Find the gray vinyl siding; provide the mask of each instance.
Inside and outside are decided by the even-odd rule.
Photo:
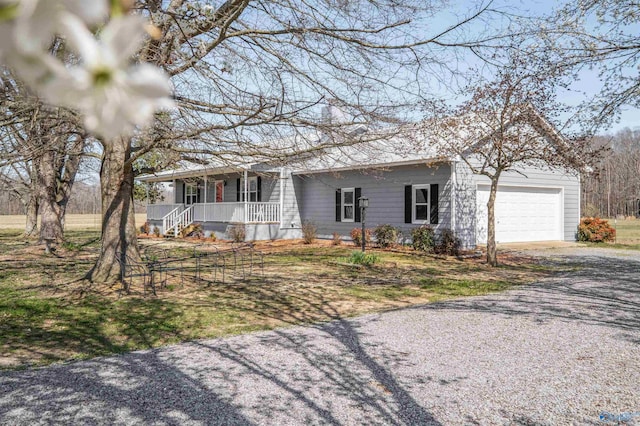
[[[361,187],[362,196],[369,198],[369,207],[366,214],[366,228],[372,228],[381,224],[390,224],[406,231],[421,225],[418,224],[407,224],[404,219],[405,213],[404,189],[406,185],[429,184],[439,184],[439,224],[435,226],[436,232],[451,226],[451,202],[450,180],[451,168],[447,163],[438,166],[430,167],[423,165],[395,167],[386,171],[375,170],[361,171],[349,171],[337,173],[323,173],[304,175],[299,175],[301,200],[300,207],[302,221],[312,221],[318,228],[319,238],[331,238],[332,233],[336,232],[347,238],[354,227],[361,227],[361,223],[353,222],[336,222],[335,217],[335,199],[336,189]]]
[[[580,212],[579,210],[580,184],[578,176],[568,171],[531,167],[520,167],[516,173],[512,171],[503,173],[499,180],[499,185],[506,186],[549,187],[562,188],[564,241],[575,241]],[[473,192],[473,199],[471,205],[474,210],[476,205],[475,192],[477,185],[487,185],[491,183],[487,177],[480,175],[471,175],[472,179],[470,188]]]
[[[281,217],[281,227],[284,229],[300,229],[302,220],[300,212],[302,199],[302,190],[303,192],[302,182],[299,177],[292,175],[289,171],[285,171],[283,183],[283,205]]]

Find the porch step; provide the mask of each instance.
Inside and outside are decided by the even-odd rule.
[[[164,238],[175,238],[175,234],[173,230],[170,230],[164,234]],[[182,237],[183,236],[183,232],[185,228],[182,224],[178,224],[178,236]],[[186,227],[188,228],[193,225],[190,225]]]

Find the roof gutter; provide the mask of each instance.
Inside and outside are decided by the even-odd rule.
[[[328,168],[313,170],[298,170],[291,173],[294,175],[304,175],[335,172],[356,170],[375,169],[381,169],[409,165],[416,165],[442,163],[448,163],[452,161],[452,159],[444,157],[434,157],[432,158],[426,158],[415,160],[410,160],[377,164],[361,165]]]

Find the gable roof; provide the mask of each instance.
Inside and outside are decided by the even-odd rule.
[[[348,143],[344,146],[335,146],[287,156],[286,152],[291,149],[291,142],[302,143],[311,149],[314,144],[319,145],[325,136],[315,131],[308,134],[279,139],[269,144],[277,149],[282,148],[284,160],[261,161],[257,158],[245,157],[214,159],[207,165],[182,164],[176,169],[138,177],[137,180],[150,182],[171,180],[177,178],[202,176],[206,174],[217,174],[234,173],[246,171],[277,172],[281,166],[285,166],[298,175],[349,170],[381,168],[413,164],[431,164],[451,161],[453,156],[444,155],[436,135],[429,133],[428,121],[425,121],[376,132],[362,132],[360,127],[358,134],[367,134],[367,140]],[[554,143],[566,146],[566,141],[554,127],[533,108],[533,113],[529,117],[533,120],[532,125]],[[462,137],[471,130],[461,125],[455,133]],[[477,141],[481,144],[480,134]],[[494,130],[487,128],[488,133]],[[463,123],[464,119],[457,122]]]

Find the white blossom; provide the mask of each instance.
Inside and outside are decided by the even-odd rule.
[[[101,23],[108,17],[109,5],[107,0],[0,0],[0,41],[0,51],[8,52],[15,51],[20,54],[33,55],[42,54],[51,42],[58,30],[59,16],[64,13],[72,13],[79,17],[85,24],[92,25]]]
[[[168,78],[160,69],[148,64],[129,66],[132,56],[139,48],[144,39],[145,32],[143,19],[135,16],[128,16],[113,18],[100,33],[97,39],[76,16],[66,13],[60,18],[61,32],[70,47],[79,55],[81,62],[78,66],[69,69],[70,79],[61,77],[57,82],[49,85],[45,94],[50,101],[78,109],[84,116],[85,128],[107,139],[130,133],[136,126],[148,124],[157,110],[170,108],[174,105],[170,98],[171,88]]]

